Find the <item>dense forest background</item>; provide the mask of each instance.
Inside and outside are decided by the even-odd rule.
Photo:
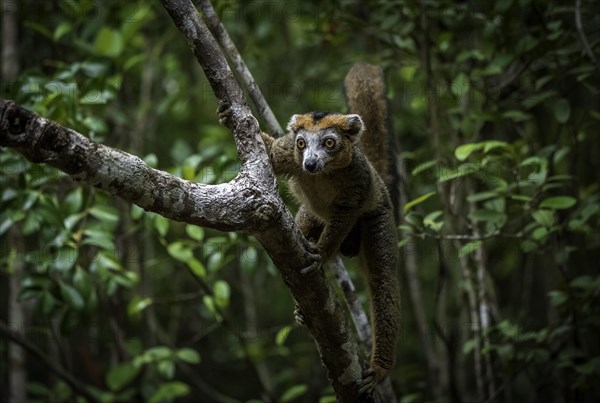
[[[282,125],[299,111],[346,111],[342,87],[344,74],[358,60],[382,65],[387,72],[392,126],[398,143],[402,174],[403,223],[398,229],[401,237],[402,332],[392,382],[400,401],[589,402],[600,400],[600,135],[600,3],[590,0],[562,1],[522,0],[480,1],[263,1],[216,1],[212,3]],[[240,233],[226,233],[174,222],[72,181],[67,175],[44,165],[33,164],[8,148],[0,152],[0,401],[9,401],[9,394],[32,401],[82,401],[48,359],[105,401],[333,401],[333,394],[308,331],[293,323],[293,301],[284,283],[255,239]],[[106,0],[58,1],[2,1],[3,46],[1,95],[104,144],[136,154],[154,167],[201,183],[220,183],[235,177],[239,166],[231,134],[217,123],[217,101],[187,44],[159,2]],[[4,336],[14,329],[36,353]],[[355,261],[347,261],[354,278],[362,285]],[[10,48],[11,32],[16,35],[17,49]],[[361,299],[368,305],[368,296],[361,287]]]

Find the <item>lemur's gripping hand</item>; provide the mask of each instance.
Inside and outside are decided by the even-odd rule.
[[[359,384],[359,396],[367,398],[365,397],[371,396],[374,390],[375,386],[379,383],[384,379],[388,372],[387,370],[377,365],[378,364],[371,363],[371,366],[363,372],[362,380]]]
[[[320,268],[322,263],[321,252],[315,243],[310,241],[303,238],[303,245],[306,252],[309,256],[311,263],[307,266],[300,270],[301,274],[305,275],[310,273]]]

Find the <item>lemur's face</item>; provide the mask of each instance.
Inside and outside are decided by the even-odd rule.
[[[348,115],[317,112],[306,114],[294,115],[287,126],[295,135],[295,160],[307,174],[318,174],[346,166],[350,163],[352,153],[351,146],[358,141],[363,129],[363,123],[358,115]]]

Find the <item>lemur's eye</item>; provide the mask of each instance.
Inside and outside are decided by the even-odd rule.
[[[306,145],[305,140],[301,138],[298,138],[296,144],[298,149],[304,149]]]
[[[325,147],[331,149],[335,146],[336,143],[334,139],[329,138],[324,141],[324,143]]]

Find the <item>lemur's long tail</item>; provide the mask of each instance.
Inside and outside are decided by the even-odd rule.
[[[398,221],[399,197],[398,187],[400,178],[396,164],[396,143],[391,128],[388,100],[386,96],[386,89],[384,73],[381,67],[375,65],[363,63],[356,63],[347,74],[344,81],[345,92],[350,112],[360,115],[366,127],[361,140],[364,152],[371,163],[382,178],[387,187],[393,204],[396,221]]]

